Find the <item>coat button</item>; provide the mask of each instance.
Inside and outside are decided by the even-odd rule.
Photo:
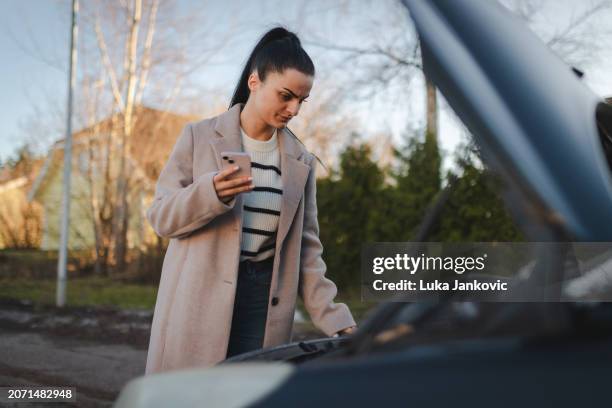
[[[279,301],[278,297],[273,297],[271,302],[272,306],[276,306],[277,305]]]

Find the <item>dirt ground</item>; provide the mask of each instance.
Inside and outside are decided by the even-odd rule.
[[[0,300],[0,386],[32,385],[47,386],[76,386],[77,400],[75,404],[54,404],[46,403],[40,406],[110,407],[126,383],[144,373],[152,312],[143,310],[120,310],[109,308],[81,308],[69,307],[62,309],[51,307],[36,307],[26,302]],[[294,341],[320,337],[321,333],[315,332],[307,325],[296,323]],[[14,406],[36,406],[31,404]]]

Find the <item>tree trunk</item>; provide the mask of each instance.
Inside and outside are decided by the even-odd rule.
[[[430,138],[437,143],[438,127],[438,119],[437,100],[436,89],[434,84],[428,79],[426,79],[426,138]]]
[[[137,83],[136,67],[138,36],[138,32],[141,19],[142,9],[142,0],[134,0],[132,17],[130,23],[130,33],[127,41],[127,89],[123,114],[123,125],[120,164],[117,187],[117,205],[116,218],[114,224],[116,228],[115,233],[115,251],[116,269],[120,271],[124,270],[126,263],[127,244],[128,212],[129,176],[127,170],[127,163],[130,150],[130,143],[133,129],[135,92]]]

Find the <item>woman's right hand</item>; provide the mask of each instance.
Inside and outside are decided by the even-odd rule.
[[[228,179],[226,178],[239,170],[239,166],[234,166],[221,171],[213,177],[213,182],[215,190],[219,199],[226,204],[231,201],[236,194],[247,191],[251,191],[255,186],[251,183],[252,177],[247,176],[234,179]]]

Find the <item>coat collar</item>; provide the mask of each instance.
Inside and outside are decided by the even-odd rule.
[[[281,200],[281,211],[277,233],[276,244],[276,255],[280,254],[283,242],[292,224],[298,206],[303,196],[307,179],[311,169],[310,165],[304,162],[304,151],[288,129],[278,129],[277,136],[279,140],[279,150],[281,158],[281,177],[283,185],[283,192]],[[221,169],[221,160],[220,153],[224,151],[242,151],[240,124],[240,113],[244,105],[243,103],[235,105],[217,117],[215,128],[218,136],[211,140],[217,162],[218,168]],[[241,193],[237,199],[233,209],[241,230],[243,197]],[[275,288],[279,287],[279,278],[275,278]],[[280,260],[276,259],[275,264]]]
[[[228,147],[227,151],[242,151],[241,144],[240,119],[240,113],[244,106],[244,103],[237,103],[228,110],[218,116],[216,121],[215,130],[221,137],[225,139],[223,142],[216,142]],[[281,155],[286,154],[296,159],[301,159],[304,152],[299,143],[287,128],[282,128],[277,130],[277,136],[279,139],[279,148]]]

